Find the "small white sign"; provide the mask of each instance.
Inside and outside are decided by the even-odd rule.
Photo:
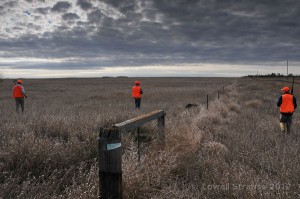
[[[107,144],[107,150],[111,150],[116,149],[120,147],[121,147],[121,143],[113,143],[111,144]]]

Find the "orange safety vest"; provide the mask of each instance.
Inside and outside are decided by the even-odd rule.
[[[283,94],[282,97],[282,103],[280,107],[280,112],[283,113],[293,113],[294,111],[293,95],[289,94]]]
[[[14,85],[13,94],[13,98],[23,98],[24,96],[22,93],[22,88],[24,88],[20,85],[16,85],[15,87]]]
[[[132,91],[132,97],[135,98],[141,98],[141,87],[139,86],[133,86]]]

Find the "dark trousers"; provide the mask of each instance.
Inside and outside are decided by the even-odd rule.
[[[141,103],[141,98],[135,98],[135,108],[138,108],[139,110]]]
[[[280,123],[284,123],[286,125],[286,129],[287,133],[290,133],[292,122],[292,115],[287,115],[281,114],[280,119]]]
[[[21,106],[22,114],[24,111],[24,98],[15,98],[16,104],[16,110],[17,114],[19,111],[20,104]]]

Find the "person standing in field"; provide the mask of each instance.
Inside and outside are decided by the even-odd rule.
[[[133,86],[132,91],[132,97],[134,98],[135,102],[135,108],[140,109],[141,103],[141,99],[143,92],[140,86],[140,82],[139,81],[135,81],[135,86]]]
[[[17,80],[15,85],[13,89],[13,98],[15,99],[16,105],[16,111],[18,114],[20,105],[21,106],[22,114],[24,111],[24,97],[28,98],[27,97],[27,95],[26,95],[24,87],[22,86],[23,82],[21,80]]]
[[[289,87],[285,87],[281,89],[284,92],[282,96],[279,97],[277,104],[278,107],[280,107],[280,114],[281,112],[280,120],[280,124],[281,132],[289,134],[291,130],[292,120],[292,116],[294,111],[297,107],[297,104],[296,99],[291,93],[290,95],[290,91]]]

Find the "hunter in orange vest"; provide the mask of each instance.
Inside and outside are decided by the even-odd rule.
[[[143,92],[140,86],[140,82],[139,81],[135,81],[135,86],[133,86],[132,91],[132,97],[134,98],[135,102],[135,108],[139,109],[141,104],[141,99]]]
[[[27,97],[26,93],[25,95],[25,90],[23,86],[22,85],[23,82],[21,80],[17,80],[14,87],[13,90],[12,98],[13,97],[15,99],[16,103],[16,110],[17,114],[19,111],[19,107],[21,104],[22,114],[24,111],[24,97],[28,98]]]
[[[280,90],[284,91],[283,95],[279,97],[277,104],[278,107],[280,107],[280,114],[281,112],[280,120],[280,124],[281,132],[289,134],[291,130],[292,118],[294,111],[297,107],[297,104],[296,99],[292,94],[291,96],[289,87],[285,87]]]

